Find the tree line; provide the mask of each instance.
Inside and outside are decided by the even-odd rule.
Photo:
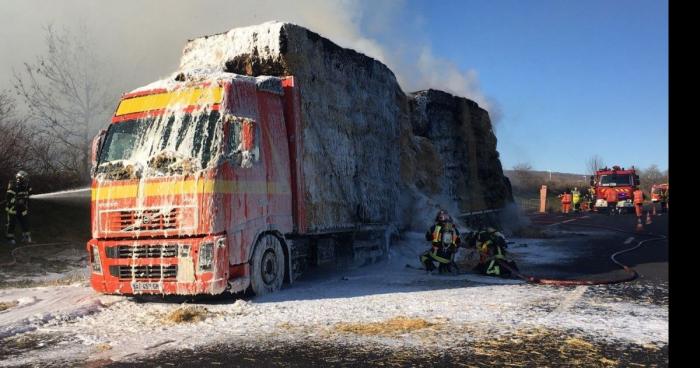
[[[558,173],[553,175],[543,172],[534,171],[532,167],[529,163],[521,163],[514,165],[509,175],[513,190],[514,196],[522,198],[531,198],[538,197],[541,185],[547,185],[549,194],[562,194],[565,190],[577,187],[580,189],[589,187],[589,176],[594,175],[595,171],[603,168],[607,165],[600,156],[596,155],[586,161],[586,165],[587,171],[586,175],[562,174]],[[648,195],[653,184],[668,183],[669,179],[669,175],[668,170],[661,171],[658,166],[654,164],[646,168],[635,168],[640,178],[640,187]]]
[[[106,125],[113,111],[118,95],[113,86],[107,63],[94,53],[94,41],[90,39],[89,32],[73,32],[67,29],[58,30],[48,25],[44,28],[45,40],[45,51],[34,60],[25,62],[20,70],[15,72],[11,89],[0,91],[0,183],[5,183],[19,170],[29,171],[35,192],[50,191],[88,185],[90,178],[90,150],[92,138],[100,128]]]

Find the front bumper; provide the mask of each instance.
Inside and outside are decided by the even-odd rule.
[[[615,206],[618,207],[626,208],[630,208],[634,207],[634,205],[632,201],[628,199],[629,200],[620,200],[616,202]],[[608,202],[604,199],[597,199],[595,205],[596,207],[603,208],[607,208],[608,206]]]
[[[629,199],[625,199],[627,200],[620,200],[618,201],[616,206],[619,207],[628,208],[632,208],[634,207],[634,203]]]
[[[109,294],[123,294],[127,295],[144,294],[183,295],[206,294],[219,294],[226,290],[229,276],[227,240],[224,235],[192,238],[121,240],[102,240],[92,239],[87,243],[91,286],[98,292]],[[100,256],[95,257],[94,251]]]

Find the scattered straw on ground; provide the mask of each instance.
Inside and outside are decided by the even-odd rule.
[[[353,333],[363,335],[393,335],[406,333],[433,327],[435,327],[439,324],[429,322],[423,319],[403,317],[399,316],[382,322],[364,323],[339,323],[334,326],[337,331]]]
[[[18,305],[18,301],[10,301],[8,302],[0,302],[0,311],[3,311],[14,307]]]
[[[562,346],[562,348],[560,349],[568,348],[576,350],[589,350],[594,348],[593,344],[575,337],[571,337],[569,338],[568,338],[564,341],[566,345]]]
[[[164,322],[169,323],[188,323],[199,322],[203,321],[208,318],[211,314],[206,308],[199,306],[195,306],[185,305],[178,308],[167,314],[163,319]]]
[[[567,336],[564,332],[541,329],[519,330],[520,331],[493,339],[484,339],[473,342],[471,346],[472,350],[478,359],[490,359],[498,365],[520,365],[548,366],[552,363],[552,359],[556,359],[561,363],[572,364],[576,366],[615,367],[619,365],[618,361],[609,358],[599,345],[585,340],[578,336]]]
[[[110,350],[113,348],[110,344],[106,343],[100,343],[95,346],[95,350],[98,352],[102,352]]]

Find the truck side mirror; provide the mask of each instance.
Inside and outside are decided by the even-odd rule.
[[[97,166],[97,162],[99,155],[104,139],[106,135],[107,129],[101,129],[98,133],[93,139],[91,149],[91,175],[94,176],[96,171]]]
[[[253,164],[259,161],[260,154],[259,150],[260,132],[256,123],[249,119],[232,117],[227,117],[229,124],[229,134],[227,154],[227,158],[232,160],[235,165],[242,168],[252,168]]]
[[[594,176],[590,176],[589,186],[590,184],[590,186],[594,186],[595,181]]]
[[[255,141],[255,128],[254,123],[248,120],[244,120],[242,124],[240,133],[241,135],[241,149],[244,151],[249,151],[253,150]]]
[[[637,175],[635,175],[634,178],[634,184],[635,186],[639,186],[640,184],[640,177]]]

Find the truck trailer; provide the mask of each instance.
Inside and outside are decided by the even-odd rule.
[[[294,77],[248,76],[220,71],[214,75],[180,75],[163,83],[155,83],[123,95],[107,129],[102,130],[93,141],[92,197],[91,201],[92,237],[87,243],[91,285],[98,292],[112,294],[170,294],[181,295],[234,293],[250,289],[258,295],[277,291],[285,283],[292,283],[306,268],[329,264],[335,267],[354,267],[381,259],[387,254],[394,227],[389,221],[373,221],[350,201],[327,204],[313,198],[319,182],[343,189],[358,179],[343,177],[342,173],[317,170],[323,178],[307,178],[304,173],[314,172],[314,168],[305,165],[321,165],[327,152],[318,152],[312,160],[301,160],[317,149],[304,146],[305,135],[313,134],[302,121],[302,91]],[[341,142],[328,142],[340,148]]]

